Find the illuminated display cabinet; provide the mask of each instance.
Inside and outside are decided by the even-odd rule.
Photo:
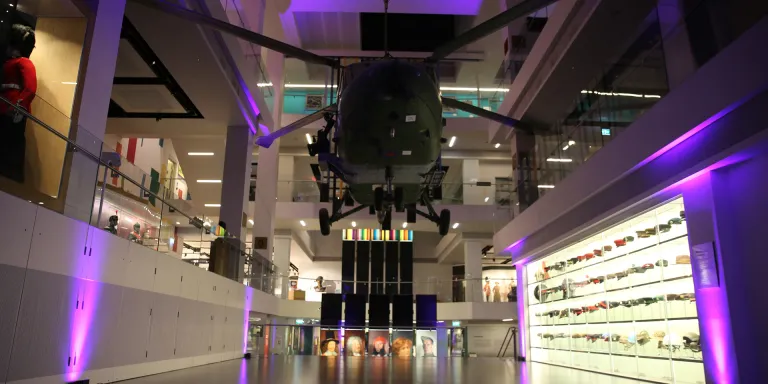
[[[560,365],[665,383],[705,383],[694,285],[690,261],[688,236],[683,200],[678,198],[593,236],[583,239],[539,260],[526,265],[527,284],[527,321],[531,361]]]

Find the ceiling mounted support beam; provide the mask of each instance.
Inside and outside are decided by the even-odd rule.
[[[527,16],[558,1],[556,0],[524,0],[523,2],[476,26],[452,40],[438,47],[428,59],[431,62],[436,62],[446,58],[450,54],[474,42],[490,35],[499,30],[518,18]]]
[[[161,0],[128,0],[173,16],[214,29],[220,32],[229,34],[268,49],[282,53],[287,56],[294,57],[303,61],[329,66],[334,68],[338,66],[337,61],[327,58],[319,56],[310,52],[238,26],[195,12],[183,7]]]

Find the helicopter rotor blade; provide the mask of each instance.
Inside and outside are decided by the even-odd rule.
[[[338,63],[334,60],[320,56],[305,50],[235,25],[188,9],[168,2],[163,0],[128,0],[159,11],[169,15],[214,29],[220,32],[229,34],[244,40],[266,48],[303,61],[329,66],[334,68],[338,67]]]
[[[481,117],[495,121],[502,124],[529,132],[530,130],[520,126],[519,121],[510,117],[486,110],[482,108],[450,98],[442,97],[442,104],[448,107],[457,109],[480,116]]]
[[[260,147],[269,148],[277,139],[293,132],[323,118],[326,112],[336,112],[336,105],[335,103],[302,118],[268,135],[257,137],[256,142]]]
[[[516,19],[524,17],[557,1],[558,0],[525,0],[492,18],[474,27],[460,35],[453,40],[443,44],[438,47],[426,61],[436,62],[445,58],[452,53],[463,47],[487,36],[495,32],[504,27]]]

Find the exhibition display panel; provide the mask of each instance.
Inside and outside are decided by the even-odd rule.
[[[526,265],[528,306],[527,313],[531,360],[659,382],[678,383],[705,383],[700,338],[683,198],[678,198],[597,234],[577,242],[539,260]]]

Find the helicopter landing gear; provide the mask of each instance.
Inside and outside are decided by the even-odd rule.
[[[400,187],[396,187],[394,191],[394,202],[395,208],[397,212],[404,212],[405,208],[403,200],[404,200],[404,196],[403,189]]]
[[[329,212],[326,208],[322,208],[319,212],[320,231],[323,236],[328,236],[330,233],[330,228],[331,224]]]
[[[407,222],[411,223],[416,221],[416,215],[422,216],[438,225],[438,231],[441,236],[445,236],[449,231],[451,223],[451,218],[450,211],[446,209],[441,210],[439,214],[435,211],[428,197],[423,194],[420,203],[428,209],[427,213],[421,211],[414,205],[407,208]]]
[[[342,211],[344,206],[348,206],[348,203],[351,198],[349,191],[346,191],[341,200],[333,199],[332,212],[330,212],[325,208],[320,209],[318,219],[319,217],[320,231],[323,236],[329,236],[332,224],[353,214],[368,208],[373,208],[372,206],[364,205],[360,205],[343,213]]]

